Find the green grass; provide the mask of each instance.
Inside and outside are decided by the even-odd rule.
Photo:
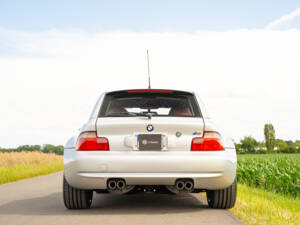
[[[62,170],[63,168],[63,164],[62,160],[57,162],[50,162],[46,164],[36,164],[16,165],[12,167],[0,167],[0,184],[16,181],[37,176],[44,175]]]
[[[237,172],[238,182],[246,184],[252,187],[258,187],[262,189],[293,197],[298,199],[300,192],[300,154],[264,154],[258,155],[250,154],[248,155],[238,155],[238,165]]]
[[[267,224],[278,225],[300,225],[300,198],[296,198],[285,196],[281,194],[274,193],[259,189],[260,188],[254,188],[243,184],[238,184],[238,192],[237,201],[235,207],[232,209],[230,211],[246,224],[250,225],[254,225],[258,224],[263,225]]]

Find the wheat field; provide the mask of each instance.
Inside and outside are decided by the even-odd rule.
[[[12,152],[10,153],[0,153],[0,184],[2,184],[19,180],[41,175],[49,174],[50,173],[59,171],[63,169],[63,156],[58,155],[54,154],[49,154],[38,152]]]
[[[35,164],[39,165],[40,164],[45,164],[53,162],[62,161],[63,157],[59,155],[48,153],[50,154],[47,154],[39,152],[14,152],[10,153],[0,153],[0,166],[1,168],[6,167],[12,167],[18,165],[22,165]]]

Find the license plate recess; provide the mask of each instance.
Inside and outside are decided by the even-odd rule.
[[[162,135],[160,134],[142,134],[138,135],[138,146],[139,150],[143,151],[152,150],[158,151],[162,150]]]

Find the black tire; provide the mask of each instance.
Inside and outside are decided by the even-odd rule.
[[[237,183],[236,179],[235,179],[233,184],[229,187],[225,189],[217,190],[208,190],[206,191],[208,204],[210,208],[227,209],[234,207],[236,201],[237,189]]]
[[[94,191],[87,190],[83,190],[74,188],[70,186],[64,176],[63,181],[63,194],[64,204],[66,208],[71,209],[86,209],[90,208],[92,202],[93,192]]]

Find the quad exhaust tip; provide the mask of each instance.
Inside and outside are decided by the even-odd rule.
[[[125,180],[120,178],[112,178],[107,181],[107,189],[109,192],[120,193],[125,192],[133,188],[131,186],[127,186]]]
[[[108,185],[107,185],[109,190],[115,190],[117,187],[117,182],[113,179],[112,179],[108,181]]]
[[[123,180],[118,180],[117,183],[117,188],[120,190],[124,189],[126,186],[125,181]]]
[[[176,181],[175,186],[176,190],[180,192],[187,191],[185,192],[189,192],[193,191],[194,187],[194,184],[192,180],[180,179]]]
[[[194,187],[194,186],[192,181],[186,181],[185,184],[185,190],[190,191],[192,191]]]
[[[184,181],[180,180],[178,180],[175,185],[177,190],[180,191],[184,190],[185,186],[185,185]]]

